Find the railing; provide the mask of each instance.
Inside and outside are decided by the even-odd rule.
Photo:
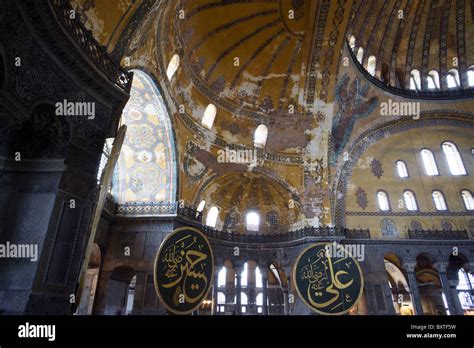
[[[80,20],[78,14],[72,15],[75,11],[70,4],[69,0],[50,0],[51,6],[58,21],[76,43],[96,66],[100,71],[104,73],[111,82],[126,92],[130,92],[133,74],[124,69],[110,57],[105,48],[100,45],[94,38],[91,32],[84,25]]]
[[[345,229],[345,234],[346,238],[353,239],[370,239],[370,230],[368,229]]]
[[[348,42],[346,42],[350,54],[355,65],[365,78],[378,87],[395,95],[413,99],[442,100],[446,100],[470,98],[474,97],[474,88],[464,89],[453,89],[438,91],[430,91],[424,90],[422,91],[399,88],[388,84],[371,75],[356,58],[356,55],[350,47]]]
[[[450,231],[442,230],[412,230],[408,230],[409,239],[418,239],[441,240],[462,240],[469,239],[468,235],[466,230],[454,230]]]
[[[220,231],[208,226],[202,226],[202,230],[209,238],[232,242],[249,243],[264,243],[285,242],[289,242],[309,237],[314,237],[324,239],[331,237],[345,237],[346,229],[330,227],[324,227],[320,228],[312,227],[307,227],[294,231],[284,233],[270,234],[239,234],[231,232]]]

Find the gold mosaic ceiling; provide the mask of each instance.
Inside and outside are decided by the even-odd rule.
[[[195,75],[199,77],[218,97],[252,110],[266,113],[281,109],[286,110],[290,104],[297,106],[300,89],[302,61],[302,48],[308,12],[304,0],[294,1],[257,1],[253,2],[241,1],[214,2],[216,1],[183,1],[186,20],[178,20],[178,39]],[[294,18],[288,19],[288,13],[293,6]]]
[[[260,231],[263,233],[277,233],[279,229],[283,227],[287,228],[301,220],[300,204],[296,200],[291,192],[282,184],[273,179],[259,174],[247,172],[248,173],[231,173],[220,176],[206,185],[196,199],[196,203],[204,200],[208,203],[204,212],[205,214],[212,204],[220,208],[219,222],[225,227],[225,223],[228,222],[229,214],[235,214],[232,228],[241,233],[245,233],[246,229],[245,224],[245,214],[250,211],[257,210],[261,217],[261,222]],[[277,213],[277,225],[272,226],[269,220],[269,216],[272,212]]]
[[[406,86],[412,69],[417,69],[425,76],[432,70],[436,70],[442,75],[454,67],[464,73],[474,62],[474,1],[468,0],[395,0],[388,1],[372,0],[355,0],[353,7],[352,19],[348,29],[348,35],[354,35],[356,42],[356,50],[361,46],[365,52],[363,64],[366,68],[369,55],[374,55],[377,59],[377,77],[395,86]]]

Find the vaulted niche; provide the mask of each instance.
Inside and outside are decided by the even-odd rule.
[[[123,204],[140,202],[145,203],[161,203],[166,204],[175,202],[177,182],[175,145],[170,117],[167,110],[162,97],[159,91],[150,77],[142,71],[134,70],[134,76],[130,98],[123,111],[121,123],[127,125],[127,132],[118,161],[114,177],[113,188],[113,193],[119,204]]]

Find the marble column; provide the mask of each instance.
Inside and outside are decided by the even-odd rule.
[[[212,315],[216,315],[218,312],[218,277],[220,269],[219,267],[215,267],[214,270],[213,289],[213,294],[212,299],[213,297],[212,308]]]
[[[236,285],[235,286],[236,306],[235,311],[236,315],[240,315],[241,313],[241,289],[242,291],[241,282],[241,275],[242,269],[240,268],[235,268]]]
[[[423,310],[421,302],[421,299],[418,288],[418,283],[416,278],[415,269],[416,263],[410,263],[404,265],[406,270],[407,270],[407,280],[409,285],[411,297],[414,309],[416,315],[424,315]]]
[[[289,311],[289,301],[288,303],[289,297],[289,292],[288,288],[283,288],[283,294],[284,306],[283,315],[288,315]]]
[[[445,294],[447,304],[449,309],[450,315],[462,315],[463,313],[460,301],[457,292],[456,288],[454,286],[454,292],[452,289],[446,271],[447,265],[439,263],[434,266],[438,271],[439,276],[444,294]]]
[[[268,285],[268,275],[267,270],[264,270],[262,273],[262,295],[263,299],[262,314],[264,315],[268,315],[268,293],[267,289]]]

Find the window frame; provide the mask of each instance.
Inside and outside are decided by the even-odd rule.
[[[462,202],[465,210],[468,211],[474,211],[474,198],[472,193],[473,192],[468,189],[462,189],[460,192]],[[466,201],[464,199],[463,192],[466,192],[470,194],[471,200],[473,204],[472,205],[470,210],[466,204]]]
[[[216,228],[217,224],[217,222],[219,218],[220,209],[216,206],[211,206],[207,213],[205,223],[205,225],[214,229]],[[217,212],[214,223],[213,225],[210,225],[208,221],[209,221],[209,216],[212,210],[213,211],[214,211],[217,210]]]
[[[423,148],[419,151],[423,167],[425,173],[424,174],[428,176],[439,176],[441,175],[439,169],[437,161],[433,151],[431,149],[427,148]],[[436,170],[436,174],[428,174],[424,159],[423,158],[423,151],[428,151],[431,155],[433,160],[434,166],[434,167]]]
[[[258,210],[252,209],[253,210],[248,210],[245,214],[245,226],[247,231],[256,232],[260,232],[260,229],[262,221],[261,217]],[[249,225],[248,218],[249,214],[256,214],[256,215],[258,218],[258,223],[257,228],[256,230],[250,229],[249,230]]]
[[[469,174],[468,173],[467,169],[458,147],[454,142],[449,140],[446,140],[441,143],[441,150],[444,156],[450,175],[455,176],[466,176]],[[449,163],[448,158],[444,149],[445,144],[453,147],[455,151],[455,156],[457,155],[459,158],[461,166],[464,171],[464,174],[453,174]]]
[[[431,194],[432,200],[436,211],[448,212],[449,211],[449,207],[447,203],[446,197],[442,191],[438,189],[436,189],[431,192]],[[439,192],[444,203],[445,209],[438,209],[434,196],[435,191],[436,192]]]
[[[391,210],[391,206],[389,197],[388,193],[384,190],[377,190],[376,195],[377,203],[379,210],[379,211],[384,212],[390,212]],[[387,205],[387,209],[385,210],[381,208],[379,198],[379,194],[381,193],[385,195],[385,197]]]
[[[395,161],[395,167],[397,175],[399,179],[406,179],[410,178],[410,172],[409,174],[407,163],[403,160],[399,159]],[[399,162],[403,164],[407,175],[406,177],[401,177],[398,168],[398,164]]]
[[[403,196],[405,205],[405,209],[409,212],[419,212],[420,210],[417,198],[415,192],[409,189],[407,189],[403,191]],[[408,206],[405,194],[410,193],[413,195],[414,202],[416,207],[416,209],[408,209]]]

